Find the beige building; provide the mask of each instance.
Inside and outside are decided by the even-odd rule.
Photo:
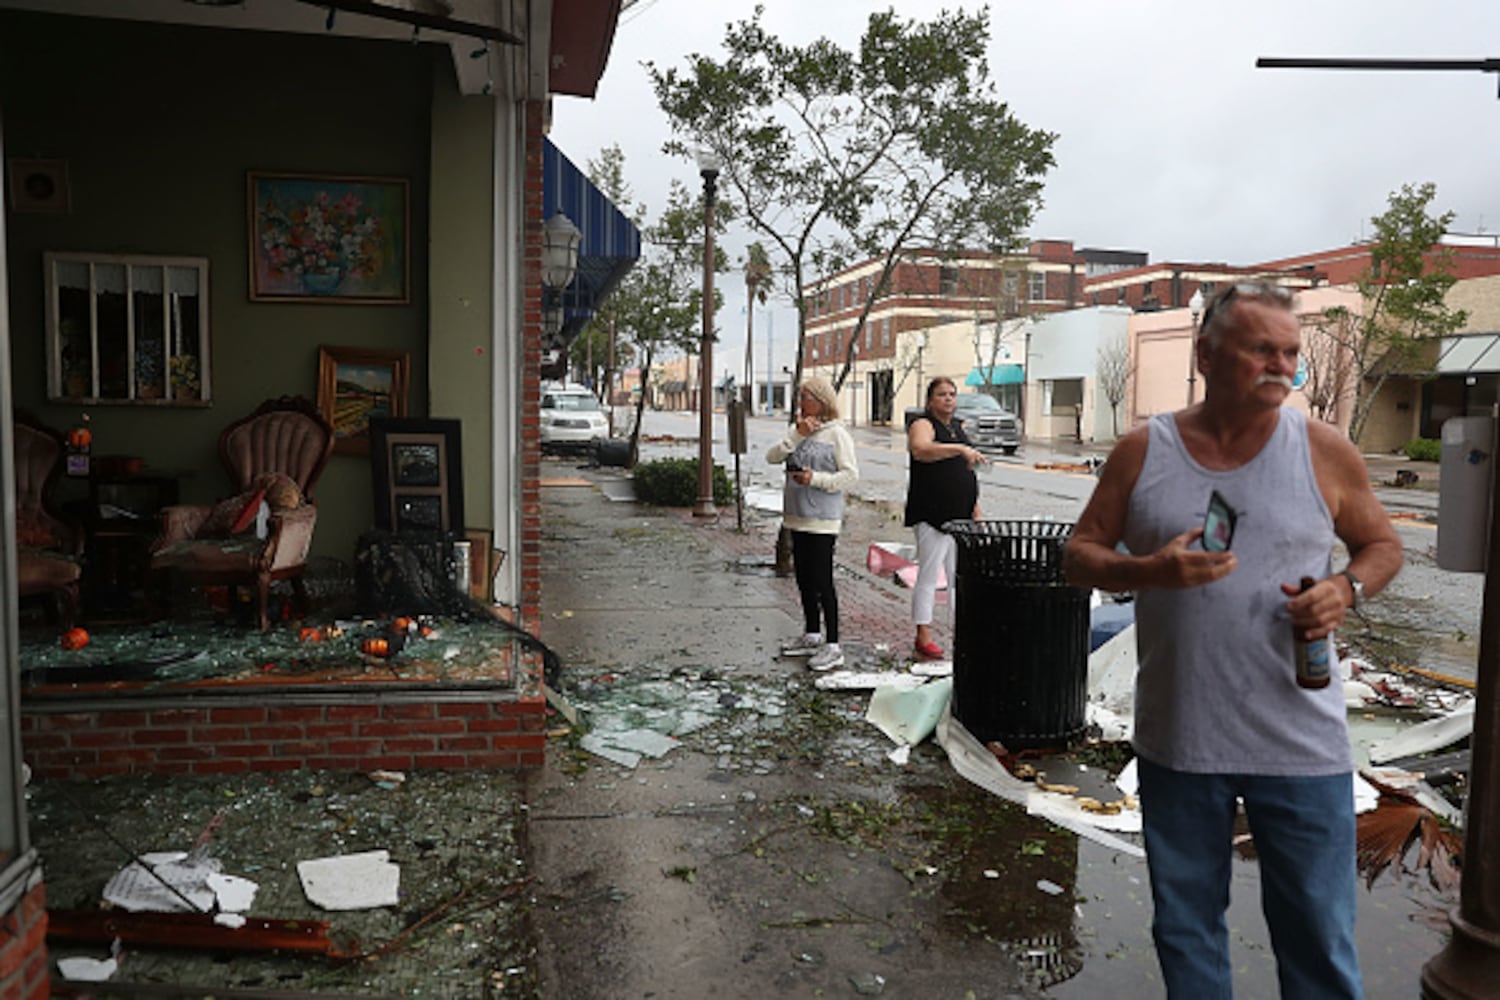
[[[1127,426],[1136,426],[1158,413],[1174,411],[1203,398],[1204,385],[1191,351],[1194,317],[1187,307],[1157,312],[1133,313],[1128,320],[1128,335],[1130,346],[1131,386],[1126,399]],[[1304,329],[1304,352],[1318,352],[1316,343],[1327,338],[1322,332],[1325,310],[1339,306],[1358,312],[1360,299],[1358,293],[1349,287],[1302,289],[1295,300],[1295,308]],[[1324,418],[1347,429],[1353,407],[1352,387],[1339,394]],[[1307,412],[1319,409],[1308,397],[1312,384],[1305,384],[1291,395],[1288,404]],[[1392,407],[1396,414],[1404,412],[1398,405]]]

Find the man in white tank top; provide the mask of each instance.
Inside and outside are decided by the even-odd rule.
[[[1363,459],[1340,430],[1283,405],[1292,391],[1302,335],[1289,292],[1272,286],[1239,283],[1216,294],[1205,311],[1194,354],[1205,385],[1204,401],[1136,428],[1119,440],[1067,545],[1063,564],[1070,584],[1135,593],[1139,656],[1134,743],[1140,767],[1143,825],[1155,907],[1153,934],[1169,997],[1202,1000],[1232,996],[1227,923],[1236,800],[1242,800],[1260,861],[1263,904],[1284,998],[1360,997],[1362,989],[1353,936],[1356,886],[1352,767],[1341,686],[1299,687],[1294,666],[1295,641],[1325,640],[1329,648],[1347,610],[1385,587],[1401,567],[1402,546],[1370,485]],[[1216,493],[1232,512],[1233,529],[1204,538],[1205,516]],[[1348,548],[1350,563],[1336,572],[1330,563],[1335,536]]]

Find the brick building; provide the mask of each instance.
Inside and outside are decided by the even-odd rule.
[[[966,386],[992,392],[1014,406],[1005,389],[1015,386],[1024,357],[1024,318],[1081,306],[1088,280],[1145,263],[1146,253],[1074,247],[1070,240],[1037,240],[1017,254],[969,253],[950,256],[915,251],[900,258],[881,285],[882,261],[871,259],[817,280],[803,289],[807,320],[802,362],[805,371],[835,378],[854,340],[854,364],[843,390],[842,407],[854,423],[892,423],[907,406],[918,405],[924,380],[943,374]]]

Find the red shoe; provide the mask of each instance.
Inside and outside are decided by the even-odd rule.
[[[934,642],[930,641],[925,642],[917,641],[914,648],[917,654],[929,659],[941,659],[944,655],[944,651],[939,645]]]

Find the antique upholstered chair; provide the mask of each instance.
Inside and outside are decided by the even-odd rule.
[[[253,586],[260,630],[269,628],[268,602],[272,581],[289,580],[302,612],[308,603],[302,577],[318,513],[310,495],[331,454],[335,432],[310,401],[301,397],[283,397],[262,403],[254,413],[226,427],[219,438],[219,455],[237,495],[213,505],[177,505],[162,510],[162,533],[153,549],[151,570],[159,585],[164,575],[177,572],[191,585]]]
[[[65,449],[64,436],[21,410],[14,414],[14,444],[18,596],[46,595],[57,601],[60,623],[66,628],[72,626],[78,604],[83,532],[62,518],[51,506],[51,491],[62,466]]]

